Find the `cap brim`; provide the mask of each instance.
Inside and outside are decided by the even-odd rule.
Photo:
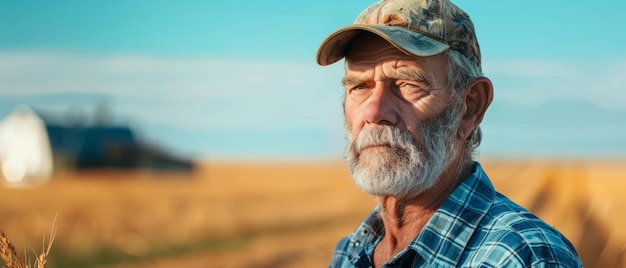
[[[317,63],[323,66],[329,65],[338,61],[345,57],[346,51],[352,40],[362,31],[367,31],[376,34],[390,43],[400,50],[408,54],[419,56],[431,56],[436,55],[448,49],[449,45],[436,40],[430,37],[402,27],[382,25],[358,24],[343,27],[332,33],[322,42],[317,52]]]

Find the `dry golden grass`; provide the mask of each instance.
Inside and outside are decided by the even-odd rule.
[[[296,163],[261,163],[209,162],[191,174],[110,171],[102,172],[68,172],[56,175],[50,184],[35,188],[14,189],[0,188],[0,228],[10,235],[17,248],[41,244],[41,235],[49,232],[51,220],[58,213],[58,233],[47,267],[322,267],[327,265],[336,242],[354,229],[375,204],[375,199],[362,193],[352,185],[344,165],[338,162]],[[541,161],[520,160],[516,161],[485,161],[483,166],[499,190],[540,216],[563,232],[576,246],[586,267],[624,267],[626,232],[620,225],[626,218],[626,181],[623,177],[626,172],[625,162]]]

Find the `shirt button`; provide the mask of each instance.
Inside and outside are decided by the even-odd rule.
[[[362,235],[365,235],[363,236],[368,235],[369,231],[368,233],[368,230],[363,230],[362,233]]]
[[[354,246],[356,247],[360,246],[360,242],[359,241],[355,241],[357,242],[354,242]]]

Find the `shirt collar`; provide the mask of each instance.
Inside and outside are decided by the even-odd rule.
[[[368,256],[371,256],[374,247],[382,237],[383,232],[384,233],[382,220],[379,215],[380,207],[376,206],[375,208],[368,216],[350,236],[349,245],[347,249],[347,254],[351,263],[357,267],[365,267],[369,265],[359,265],[360,262],[369,263]]]
[[[474,172],[461,183],[435,213],[418,236],[408,247],[414,250],[428,263],[436,267],[437,258],[446,258],[446,263],[458,263],[462,253],[460,249],[465,248],[480,221],[487,213],[491,205],[496,194],[495,190],[479,163],[474,162]],[[458,245],[458,247],[448,247],[442,246],[451,243]]]

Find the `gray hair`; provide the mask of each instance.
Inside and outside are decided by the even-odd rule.
[[[448,61],[447,69],[448,73],[448,87],[451,91],[453,100],[457,105],[461,105],[466,88],[477,79],[483,76],[481,68],[461,53],[451,49],[447,51]],[[471,158],[476,148],[480,145],[482,137],[481,129],[477,125],[468,139],[463,149],[467,157]]]

